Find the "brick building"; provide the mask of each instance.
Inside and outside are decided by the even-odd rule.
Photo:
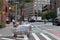
[[[4,25],[6,21],[6,17],[9,16],[9,8],[10,4],[5,0],[3,0],[2,6],[2,10],[1,19],[0,21],[4,23]]]

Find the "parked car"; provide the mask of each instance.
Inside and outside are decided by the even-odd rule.
[[[48,19],[48,22],[53,22],[53,19]]]
[[[60,17],[58,17],[54,19],[53,24],[54,25],[60,25]]]
[[[9,24],[10,24],[10,20],[9,17],[6,17],[6,23]]]
[[[35,20],[34,19],[30,19],[29,22],[35,22]]]

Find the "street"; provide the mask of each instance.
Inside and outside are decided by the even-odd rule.
[[[60,26],[57,25],[60,25],[60,0],[0,0],[0,40],[60,40]],[[25,35],[20,36],[22,35],[16,35],[19,34],[27,34]],[[22,25],[19,24],[23,23],[22,24]],[[52,23],[53,21],[53,25]],[[31,28],[32,26],[32,30]],[[25,22],[27,23],[24,23]]]
[[[0,30],[0,40],[16,40],[14,39],[19,40],[23,40],[21,39],[26,40],[60,40],[59,38],[54,36],[52,33],[53,32],[59,32],[59,28],[60,28],[59,26],[53,26],[51,22],[50,24],[49,22],[45,24],[42,22],[37,22],[33,23],[30,23],[32,27],[32,31],[29,39],[26,35],[24,39],[19,37],[15,38],[13,37],[12,24],[11,22],[11,24],[7,24],[7,27],[4,29],[5,28],[1,29]],[[58,28],[57,29],[57,30],[54,29]]]

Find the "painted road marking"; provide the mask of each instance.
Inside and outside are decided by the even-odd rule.
[[[47,30],[43,30],[44,32],[57,39],[58,40],[60,40],[60,38],[56,37],[55,35],[51,33],[46,31]]]
[[[16,40],[14,39],[6,38],[2,38],[0,39],[7,40]]]
[[[24,40],[28,40],[28,38],[25,34],[24,37],[25,38],[17,38],[13,39],[9,38],[2,38],[0,39],[7,40],[13,40],[17,39]],[[17,35],[20,36],[22,35]]]
[[[24,40],[28,40],[28,37],[26,36],[24,36]]]
[[[3,38],[0,39],[7,40],[15,40],[15,39]]]
[[[60,40],[60,38],[56,37],[55,35],[51,33],[46,31],[47,30],[43,30],[43,32],[44,32],[52,36],[52,37],[58,39],[56,40]],[[39,29],[35,24],[35,26],[39,31]]]
[[[56,37],[55,35],[51,33],[46,31],[47,30],[44,30],[42,31],[50,35],[58,40],[60,40],[60,38]],[[39,29],[36,25],[35,27],[39,30]]]
[[[24,38],[17,38],[15,39],[19,39],[22,40],[20,39],[24,40],[28,40],[28,38],[25,34],[24,36],[23,34]]]
[[[1,34],[0,34],[1,37],[3,35]]]
[[[34,33],[32,33],[32,34],[35,39],[36,40],[40,40],[38,36]]]
[[[48,40],[52,40],[50,38],[42,33],[39,34],[41,35]]]
[[[22,40],[24,38],[15,38],[18,39]]]
[[[32,29],[34,26],[31,25]]]
[[[6,40],[10,38],[0,38]]]
[[[7,39],[10,40],[16,40],[14,39]]]

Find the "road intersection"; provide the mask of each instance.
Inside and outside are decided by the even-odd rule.
[[[13,37],[12,29],[11,29],[12,27],[8,25],[6,29],[4,29],[5,31],[2,32],[0,29],[0,40],[60,40],[60,39],[59,39],[50,33],[50,32],[48,32],[49,30],[54,30],[53,27],[52,27],[53,25],[50,23],[45,24],[43,22],[30,23],[32,27],[32,31],[30,36],[30,38],[27,37],[26,35],[25,38],[20,38],[20,37],[15,38]],[[49,26],[51,26],[50,28]],[[6,36],[9,35],[9,36]],[[50,24],[48,25],[48,24]],[[50,29],[48,30],[48,29]],[[9,26],[9,27],[8,26]],[[52,29],[51,29],[52,28]],[[5,32],[5,33],[4,33]],[[6,34],[6,35],[5,34]],[[5,35],[5,36],[4,36]]]

